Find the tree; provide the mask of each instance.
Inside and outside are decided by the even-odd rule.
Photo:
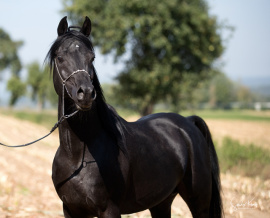
[[[238,108],[248,108],[255,100],[255,94],[251,92],[251,90],[247,87],[238,82],[234,82],[230,79],[223,73],[217,71],[214,76],[210,80],[201,82],[198,88],[194,90],[194,95],[196,95],[195,102],[195,107],[199,107],[203,105],[215,109],[215,108],[226,109],[233,107]]]
[[[40,110],[44,108],[46,100],[48,100],[53,104],[57,102],[57,98],[55,93],[54,90],[52,81],[49,80],[49,73],[50,71],[48,67],[43,68],[41,67],[40,66],[38,62],[33,62],[27,66],[28,72],[27,85],[30,86],[32,99],[38,102],[38,107]]]
[[[221,108],[225,109],[230,107],[230,103],[236,99],[235,97],[235,93],[236,93],[234,84],[225,74],[221,73],[217,75],[211,80],[210,87],[210,98],[209,102],[212,107],[215,108]]]
[[[252,103],[256,101],[256,99],[257,95],[250,90],[250,89],[239,82],[235,84],[236,88],[236,100],[241,103],[241,107],[244,108],[248,108]]]
[[[26,90],[26,86],[25,83],[22,82],[18,76],[13,74],[9,80],[7,84],[7,89],[11,92],[11,96],[9,101],[9,105],[11,106],[15,105],[16,101],[22,96],[23,96]]]
[[[24,94],[25,90],[25,84],[20,80],[20,76],[19,73],[22,67],[21,62],[18,56],[18,49],[23,45],[23,41],[13,41],[10,37],[4,30],[0,28],[0,72],[5,70],[6,69],[10,69],[11,73],[11,77],[9,81],[8,82],[7,89],[12,92],[11,93],[10,105],[14,105],[18,99],[18,98]]]
[[[206,78],[212,67],[213,62],[223,53],[223,47],[219,30],[221,29],[215,17],[209,15],[207,5],[204,0],[173,0],[167,1],[153,0],[149,1],[141,0],[102,0],[98,1],[90,0],[64,0],[64,11],[68,13],[69,17],[77,23],[81,21],[83,14],[91,16],[93,25],[93,38],[94,42],[104,54],[112,53],[116,61],[126,53],[127,47],[130,51],[129,59],[125,61],[126,69],[117,76],[119,84],[117,95],[121,97],[121,102],[129,101],[136,106],[139,112],[143,115],[151,113],[155,103],[165,99],[170,99],[171,103],[177,106],[181,96],[181,86],[185,75],[195,75],[196,80],[193,84],[197,84],[199,80]]]

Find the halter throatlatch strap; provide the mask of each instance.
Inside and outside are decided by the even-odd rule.
[[[0,145],[7,147],[11,147],[13,148],[20,147],[24,147],[35,143],[47,137],[59,127],[59,126],[64,120],[69,118],[75,115],[79,110],[77,110],[72,113],[68,115],[65,115],[64,112],[64,99],[65,89],[66,91],[70,97],[72,97],[71,96],[67,89],[65,85],[66,81],[74,75],[80,72],[88,73],[86,74],[90,77],[89,73],[85,70],[77,70],[75,71],[71,74],[65,79],[63,79],[59,71],[56,61],[55,60],[55,65],[59,76],[62,81],[62,115],[58,121],[55,124],[52,128],[49,133],[42,137],[36,140],[25,144],[17,145],[12,146],[4,144],[0,142]],[[96,95],[95,96],[96,98]]]

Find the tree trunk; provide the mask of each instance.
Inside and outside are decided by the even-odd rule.
[[[143,107],[143,108],[140,113],[141,116],[145,116],[153,113],[154,104],[153,103],[149,103],[147,106]]]

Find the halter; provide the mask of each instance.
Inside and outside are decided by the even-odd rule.
[[[65,89],[70,98],[72,98],[72,97],[69,92],[67,88],[66,87],[66,83],[68,79],[69,79],[76,74],[80,72],[82,72],[86,73],[89,77],[91,80],[91,77],[89,73],[85,70],[84,69],[80,70],[77,70],[75,71],[71,74],[65,79],[62,78],[64,77],[62,77],[58,68],[56,60],[54,60],[58,75],[59,75],[59,77],[62,81],[62,106],[63,104],[62,109],[62,117],[66,119],[76,114],[79,110],[77,110],[71,114],[69,115],[64,115],[64,95]],[[95,100],[96,98],[96,93],[94,89],[93,90],[95,94],[94,98],[92,99]]]

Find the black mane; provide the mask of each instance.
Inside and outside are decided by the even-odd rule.
[[[95,88],[97,95],[96,100],[98,111],[99,116],[102,123],[104,127],[116,141],[121,150],[127,155],[125,147],[125,137],[123,129],[124,127],[119,116],[113,107],[107,104],[104,96],[103,91],[98,78],[95,68],[93,68],[94,74],[93,84]],[[78,31],[71,30],[56,39],[52,45],[46,57],[45,62],[49,63],[50,71],[52,72],[54,65],[54,61],[57,49],[61,46],[64,41],[72,38],[84,43],[83,44],[91,51],[94,52],[94,49],[92,43],[88,38]]]

